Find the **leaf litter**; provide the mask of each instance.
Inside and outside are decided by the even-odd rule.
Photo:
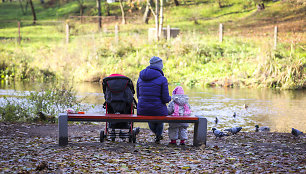
[[[192,144],[193,133],[189,130],[189,139],[185,146],[168,146],[169,140],[167,134],[167,130],[164,131],[164,138],[160,144],[155,144],[153,135],[149,129],[141,128],[140,132],[137,136],[137,142],[133,143],[117,138],[115,142],[111,141],[99,142],[99,131],[103,129],[105,125],[81,124],[73,124],[69,125],[69,142],[68,146],[62,147],[58,146],[58,125],[54,124],[1,123],[0,130],[1,137],[0,148],[1,153],[0,164],[0,172],[3,173],[250,173],[286,173],[290,172],[295,173],[306,173],[306,160],[305,158],[306,146],[305,136],[295,137],[288,133],[280,133],[240,132],[235,135],[216,139],[212,133],[208,131],[207,140],[207,146],[203,145],[199,147],[193,147]]]

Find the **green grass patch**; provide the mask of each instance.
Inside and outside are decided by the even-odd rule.
[[[273,50],[273,43],[272,32],[264,37],[256,37],[256,26],[260,20],[264,26],[277,16],[279,20],[297,19],[305,14],[305,6],[295,6],[287,2],[266,2],[266,10],[258,12],[254,4],[250,1],[234,0],[236,1],[226,1],[221,9],[215,1],[204,1],[186,2],[176,7],[167,4],[165,8],[165,24],[180,28],[181,34],[176,38],[169,41],[148,42],[148,27],[154,27],[154,19],[150,20],[148,25],[137,25],[133,23],[118,26],[120,30],[117,43],[114,31],[115,23],[103,24],[103,31],[99,31],[97,23],[83,22],[79,20],[67,19],[69,16],[78,15],[80,6],[75,1],[64,4],[56,4],[51,7],[40,4],[39,1],[34,1],[38,19],[37,23],[33,25],[30,10],[23,16],[18,2],[0,4],[0,35],[0,78],[6,80],[25,80],[72,79],[79,81],[94,81],[114,73],[122,73],[137,81],[139,71],[148,66],[148,60],[153,56],[159,56],[164,59],[165,66],[164,71],[170,83],[179,83],[191,86],[202,86],[218,82],[221,86],[223,82],[229,80],[237,86],[270,87],[288,89],[294,89],[303,87],[305,83],[304,77],[305,57],[305,44],[303,40],[295,43],[289,42],[279,42],[277,50]],[[85,5],[85,15],[97,14],[94,1],[87,1]],[[218,23],[225,23],[225,36],[222,44],[218,40]],[[120,16],[120,10],[117,2],[110,4],[111,13]],[[21,45],[17,43],[18,35],[17,20],[21,20]],[[70,43],[66,44],[66,21],[70,24]],[[253,32],[250,37],[238,33],[242,31],[241,26],[248,26],[246,33]],[[295,36],[293,31],[283,34],[289,39]],[[283,8],[291,8],[282,13]],[[124,9],[130,8],[126,4]],[[140,15],[141,11],[135,13]],[[299,37],[305,36],[302,33]]]

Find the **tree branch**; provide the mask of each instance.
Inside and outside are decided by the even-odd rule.
[[[154,17],[156,17],[156,14],[153,9],[149,1],[148,3],[149,7]]]

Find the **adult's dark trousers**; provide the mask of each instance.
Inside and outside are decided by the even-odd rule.
[[[157,136],[161,136],[163,132],[164,123],[149,122],[148,124],[151,131]]]

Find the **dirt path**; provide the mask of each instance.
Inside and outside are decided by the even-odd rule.
[[[100,144],[98,140],[99,131],[104,125],[92,125],[88,124],[74,125],[69,125],[69,145],[65,147],[59,147],[57,138],[58,132],[57,125],[47,124],[10,124],[0,123],[0,131],[1,139],[0,148],[1,154],[0,173],[89,173],[170,173],[245,173],[249,172],[254,173],[285,173],[289,172],[296,173],[306,173],[306,160],[305,158],[306,146],[305,136],[297,138],[288,133],[266,133],[242,132],[234,136],[217,139],[209,131],[207,146],[195,147],[191,146],[193,140],[189,139],[186,146],[168,147],[168,142],[167,131],[164,132],[165,137],[159,145],[153,143],[154,139],[153,134],[147,129],[141,129],[140,133],[137,137],[137,143],[133,144],[118,139],[116,142],[106,141]],[[189,132],[192,139],[192,131]]]

